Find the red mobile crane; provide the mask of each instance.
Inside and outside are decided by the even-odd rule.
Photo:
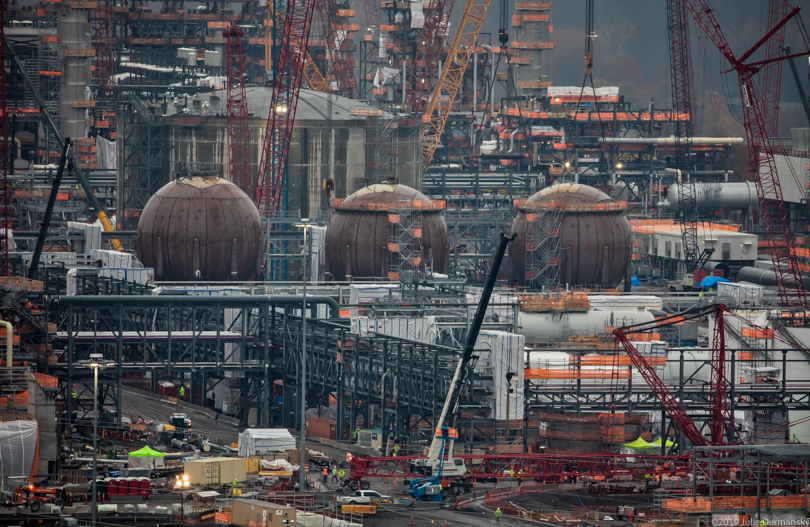
[[[251,164],[247,102],[246,98],[242,47],[243,31],[239,29],[238,22],[222,32],[226,40],[226,59],[227,99],[226,108],[228,132],[228,165],[232,182],[245,192],[249,196],[254,196],[254,183],[251,172]],[[241,21],[249,4],[245,4],[239,20]]]
[[[764,101],[753,78],[760,69],[781,60],[807,55],[808,52],[785,56],[772,55],[760,61],[746,62],[763,44],[770,43],[773,37],[783,31],[785,25],[801,8],[796,7],[780,20],[750,49],[738,57],[732,51],[712,11],[705,0],[683,0],[693,17],[731,65],[730,71],[736,71],[740,88],[751,170],[753,171],[759,200],[759,213],[762,220],[777,279],[777,285],[783,307],[807,308],[807,299],[798,265],[788,212],[783,200],[783,195],[768,134],[776,128],[774,115],[768,112],[768,105],[773,104],[768,98]],[[779,81],[775,76],[766,80],[766,97],[774,93],[771,80]],[[775,16],[773,4],[769,18]]]
[[[286,168],[296,109],[302,80],[315,0],[289,0],[287,5],[277,61],[274,65],[273,90],[259,169],[257,187],[254,197],[254,201],[263,215],[273,215],[278,211],[286,172]]]

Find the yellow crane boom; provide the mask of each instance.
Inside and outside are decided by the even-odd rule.
[[[437,148],[453,103],[459,91],[468,62],[475,49],[475,45],[488,10],[491,0],[468,0],[458,29],[450,48],[437,85],[428,105],[425,116],[428,120],[422,132],[422,154],[424,167],[429,165]]]

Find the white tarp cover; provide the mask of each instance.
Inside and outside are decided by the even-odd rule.
[[[93,250],[98,250],[101,248],[102,238],[102,226],[99,224],[90,224],[68,221],[68,231],[79,231],[83,233],[85,238],[82,248],[74,248],[82,251],[86,254],[89,254]]]
[[[435,317],[430,316],[420,318],[398,317],[383,319],[371,319],[367,317],[351,317],[351,333],[364,337],[371,336],[375,333],[426,343],[435,343],[438,336],[438,332]]]
[[[661,311],[663,308],[663,298],[652,295],[589,295],[588,299],[591,309],[605,311],[611,310],[620,311],[629,310],[635,308],[642,308],[648,310],[654,310]]]
[[[262,470],[275,471],[294,471],[299,469],[299,465],[294,465],[283,459],[270,460],[266,460],[262,459],[260,462],[260,466]]]
[[[411,23],[410,25],[411,29],[420,29],[424,26],[425,18],[423,8],[423,4],[422,0],[418,0],[410,2],[411,19]]]
[[[720,282],[717,285],[717,292],[718,296],[733,298],[732,304],[738,306],[749,305],[747,306],[759,305],[762,299],[763,287],[755,284]]]
[[[143,268],[143,264],[132,254],[111,250],[98,250],[94,249],[89,251],[89,253],[93,259],[101,260],[103,267],[116,268]]]
[[[382,300],[386,300],[389,298],[397,299],[400,297],[399,284],[390,284],[370,285],[352,284],[350,287],[350,294],[349,305],[354,306],[362,304],[370,304]],[[359,316],[358,308],[354,307],[349,307],[350,316]]]
[[[525,337],[521,335],[499,331],[481,331],[476,342],[475,349],[479,358],[476,364],[476,370],[491,374],[493,394],[491,403],[492,417],[497,420],[507,420],[507,397],[509,397],[509,414],[508,419],[513,420],[523,419],[524,393],[524,357]],[[509,371],[515,374],[511,380],[512,395],[508,393],[506,375]]]
[[[580,86],[550,86],[548,89],[548,97],[561,96],[579,96],[582,90]],[[606,86],[595,89],[597,97],[619,96],[619,87]]]
[[[287,429],[279,428],[274,429],[247,429],[238,436],[238,453],[239,457],[246,457],[254,455],[263,455],[269,452],[275,452],[291,450],[296,448],[296,443],[294,438]]]
[[[96,148],[97,146],[96,154],[100,169],[111,170],[116,170],[116,142],[107,140],[100,136],[96,136]]]
[[[319,514],[301,511],[299,510],[296,514],[296,525],[302,527],[362,527],[362,524],[354,523],[345,520],[341,520],[328,517]]]
[[[325,241],[326,241],[326,226],[312,226],[310,230],[311,241],[309,243],[309,250],[310,264],[309,277],[312,282],[316,285],[323,280],[323,277],[326,261]]]
[[[28,478],[34,469],[38,431],[37,421],[25,420],[0,422],[0,482],[9,477],[21,476]]]

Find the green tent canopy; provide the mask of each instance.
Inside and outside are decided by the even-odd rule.
[[[132,457],[165,457],[165,453],[162,453],[154,450],[147,445],[140,449],[129,453],[128,455]]]
[[[662,439],[658,437],[658,439],[652,442],[651,444],[656,446],[660,448]],[[678,445],[669,440],[666,440],[666,448],[670,448],[674,446]]]
[[[642,450],[655,448],[655,445],[648,442],[641,437],[629,443],[624,443],[623,446],[634,450]]]

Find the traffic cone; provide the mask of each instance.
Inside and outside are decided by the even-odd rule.
[[[411,515],[410,520],[410,525],[414,525],[413,515]]]

